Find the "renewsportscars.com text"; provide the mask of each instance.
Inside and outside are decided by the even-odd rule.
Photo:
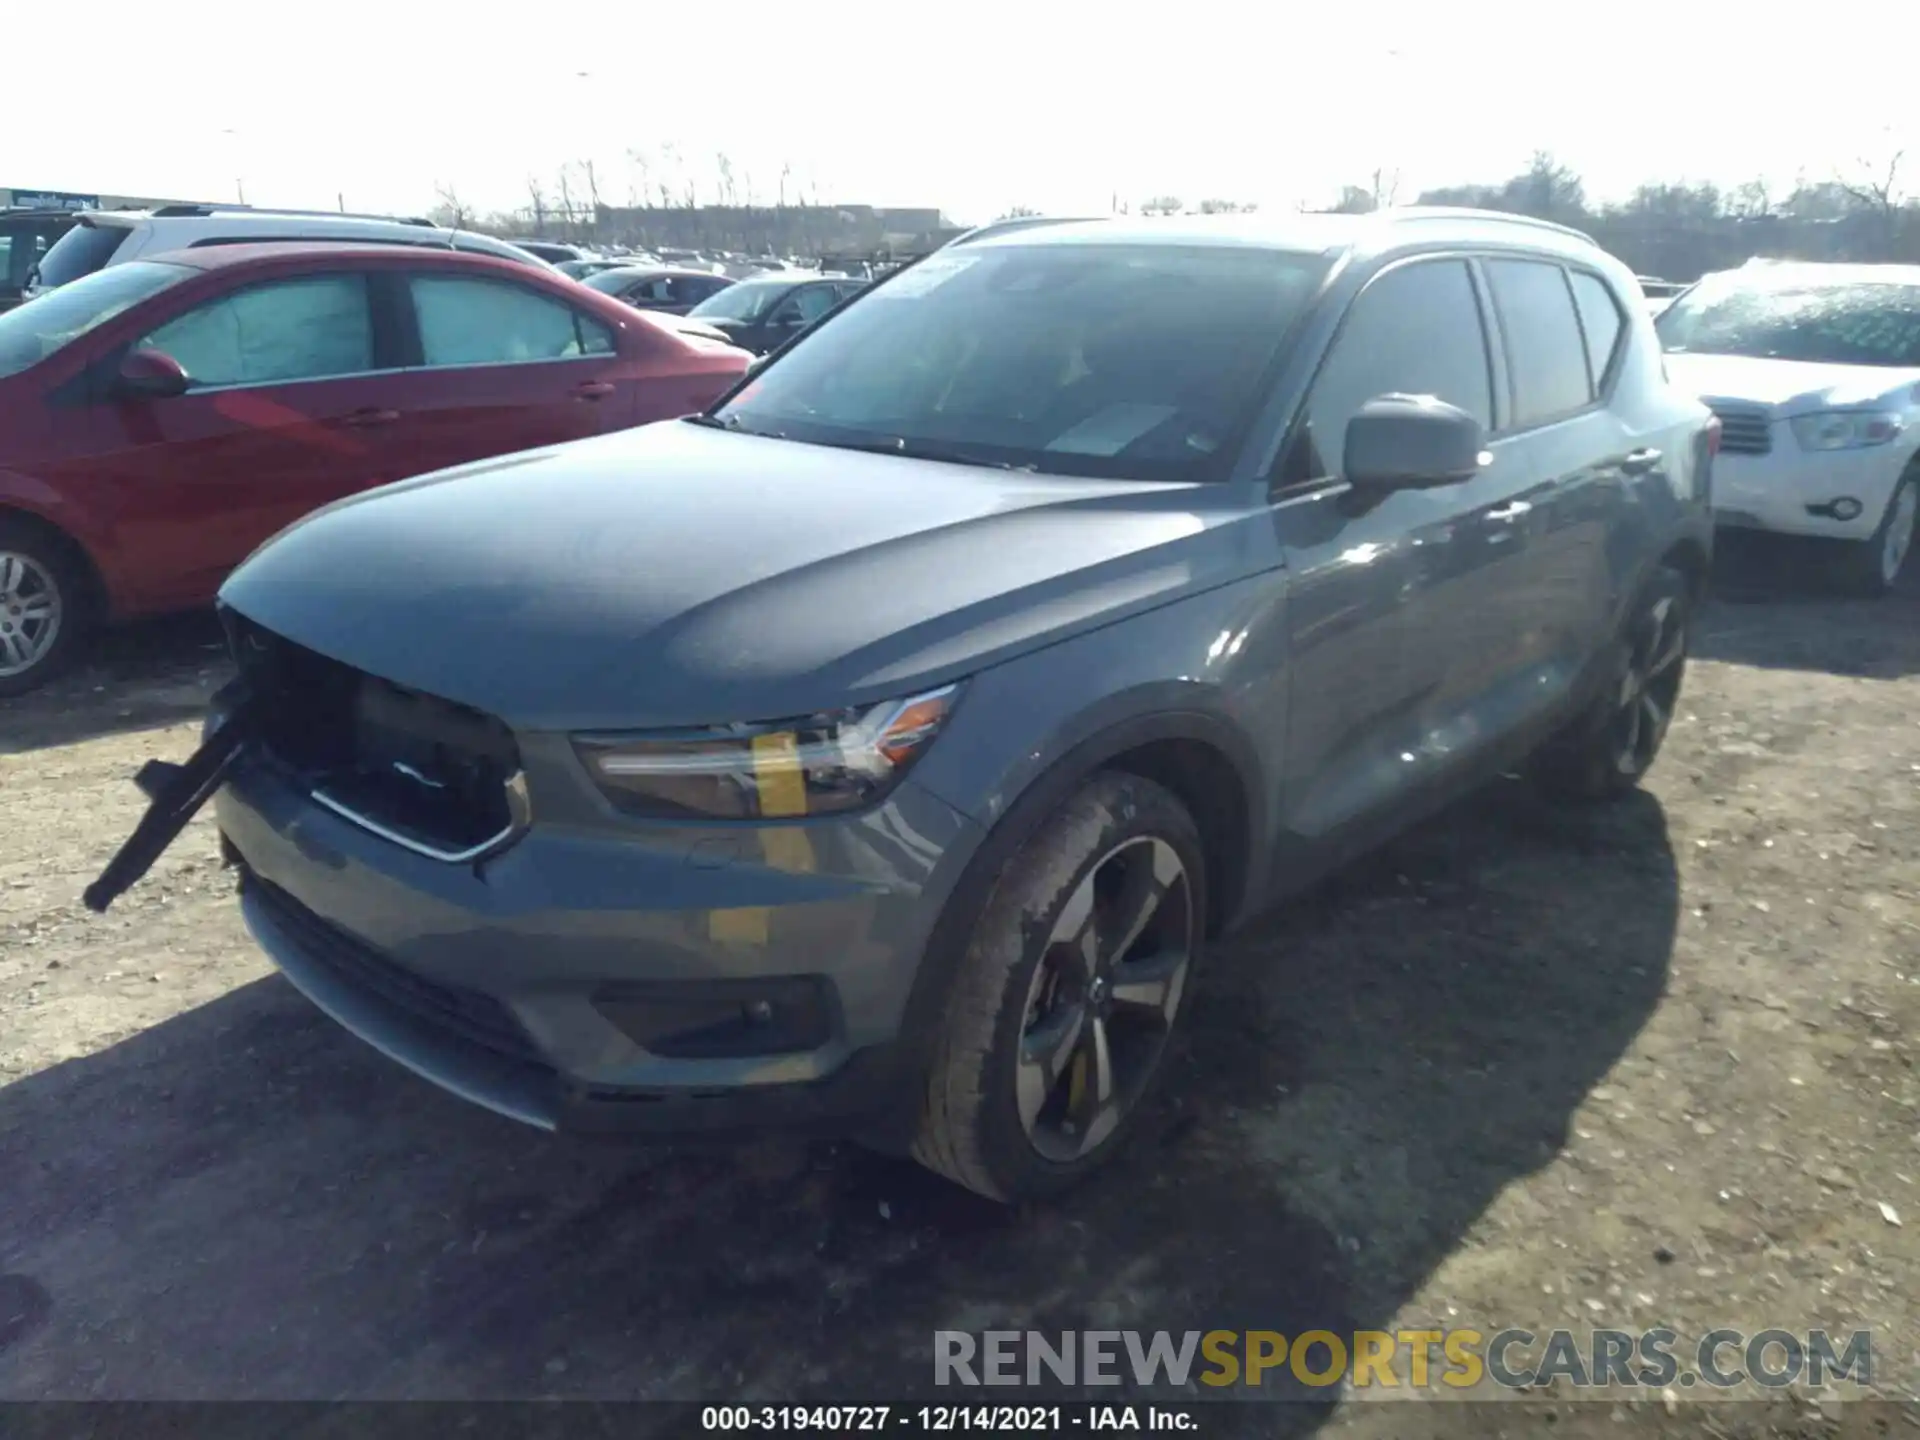
[[[1485,1385],[1518,1390],[1560,1381],[1578,1388],[1821,1387],[1843,1382],[1862,1389],[1872,1383],[1872,1335],[1866,1331],[1713,1330],[1689,1342],[1670,1329],[1535,1332],[1515,1327],[1493,1332],[1461,1328],[1344,1333],[1313,1329],[1290,1337],[1277,1331],[983,1331],[936,1331],[934,1338],[935,1381],[940,1386],[1098,1385],[1256,1387],[1275,1382],[1320,1387],[1346,1384],[1355,1389],[1468,1390]]]

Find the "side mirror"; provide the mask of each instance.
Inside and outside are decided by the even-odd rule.
[[[1430,396],[1391,394],[1369,399],[1349,421],[1344,440],[1343,476],[1355,487],[1385,490],[1438,487],[1470,480],[1489,462],[1482,423],[1460,408]]]
[[[139,347],[130,351],[121,363],[117,375],[117,391],[124,398],[162,399],[176,397],[186,392],[192,383],[188,373],[178,361],[163,351],[150,347]]]

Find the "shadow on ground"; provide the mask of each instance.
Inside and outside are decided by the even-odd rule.
[[[0,1350],[0,1398],[248,1397],[955,1398],[933,1390],[932,1331],[945,1328],[1333,1329],[1381,1326],[1462,1239],[1499,1190],[1555,1155],[1575,1109],[1626,1048],[1663,993],[1677,910],[1676,871],[1659,805],[1646,794],[1600,812],[1557,812],[1510,783],[1461,806],[1219,949],[1190,1017],[1190,1042],[1138,1147],[1077,1195],[1044,1208],[1008,1213],[895,1161],[844,1148],[650,1149],[546,1137],[444,1097],[335,1028],[278,978],[256,982],[103,1051],[0,1088]],[[1302,1434],[1324,1418],[1320,1403],[1298,1390],[1299,1404],[1222,1411],[1207,1433]]]
[[[1815,670],[1838,675],[1892,679],[1920,672],[1920,558],[1910,563],[1894,593],[1878,601],[1838,597],[1827,577],[1823,554],[1810,543],[1782,537],[1723,532],[1717,540],[1711,605],[1696,628],[1692,651],[1697,658],[1768,668]]]
[[[0,754],[77,743],[100,736],[165,726],[201,716],[208,697],[230,673],[221,631],[211,610],[141,622],[95,636],[87,662],[24,696],[0,700]]]

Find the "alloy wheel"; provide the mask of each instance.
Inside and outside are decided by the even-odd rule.
[[[1658,598],[1647,609],[1635,631],[1632,647],[1620,682],[1610,729],[1613,763],[1621,775],[1637,776],[1645,772],[1659,751],[1676,704],[1687,652],[1686,609],[1683,602],[1669,593]]]
[[[1890,586],[1897,580],[1908,558],[1915,534],[1916,519],[1920,517],[1920,480],[1909,479],[1903,482],[1894,499],[1886,533],[1883,539],[1880,559],[1882,580]]]
[[[64,607],[58,583],[44,564],[31,554],[0,550],[0,679],[22,675],[41,663],[52,649],[61,629]]]
[[[1049,1160],[1066,1164],[1090,1153],[1112,1134],[1143,1092],[1163,1052],[1177,1016],[1197,939],[1195,908],[1186,868],[1169,842],[1141,835],[1116,846],[1087,870],[1060,911],[1030,985],[1017,1055],[1015,1097],[1022,1128],[1036,1151]]]

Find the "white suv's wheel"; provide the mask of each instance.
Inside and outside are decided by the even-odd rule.
[[[1868,597],[1879,597],[1893,588],[1908,564],[1913,551],[1917,523],[1920,519],[1920,468],[1908,470],[1890,499],[1879,527],[1867,541],[1850,543],[1843,565],[1842,579],[1850,591]]]

